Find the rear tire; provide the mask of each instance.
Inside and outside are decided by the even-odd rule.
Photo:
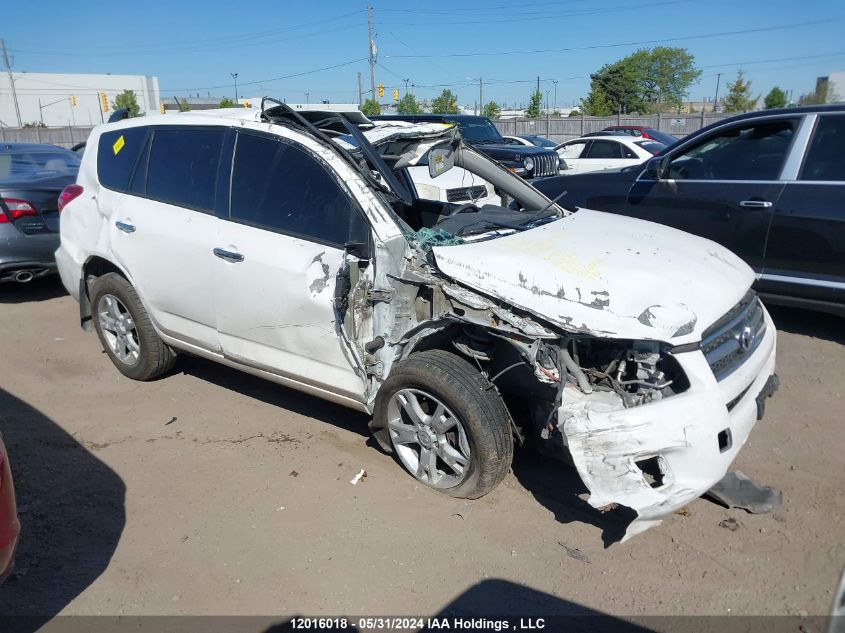
[[[475,368],[462,358],[443,350],[429,350],[412,355],[394,366],[378,392],[374,415],[374,426],[385,430],[396,460],[421,483],[451,496],[463,498],[478,498],[490,492],[507,474],[510,468],[514,449],[510,415],[494,386]]]
[[[94,326],[105,351],[117,369],[124,375],[135,380],[144,381],[150,380],[170,370],[174,364],[176,356],[172,349],[163,342],[155,331],[150,319],[133,286],[123,277],[116,273],[109,273],[95,279],[89,286],[90,302]]]

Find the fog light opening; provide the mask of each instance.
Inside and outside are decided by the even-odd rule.
[[[635,462],[636,466],[642,471],[643,477],[648,485],[652,488],[657,488],[663,485],[664,481],[664,474],[659,456],[656,456]]]

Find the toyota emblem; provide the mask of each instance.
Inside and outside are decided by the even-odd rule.
[[[739,349],[740,353],[747,352],[752,346],[754,342],[754,334],[752,328],[749,326],[745,326],[738,335],[737,339],[739,343]]]

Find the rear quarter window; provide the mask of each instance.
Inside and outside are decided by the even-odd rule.
[[[119,191],[128,191],[131,176],[144,145],[148,129],[147,127],[135,127],[106,132],[100,136],[98,147],[97,162],[98,181],[105,187]]]

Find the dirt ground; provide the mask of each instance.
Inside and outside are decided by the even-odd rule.
[[[824,614],[829,612],[834,587],[845,562],[845,449],[843,383],[845,372],[845,330],[841,319],[797,310],[772,309],[780,331],[778,369],[782,383],[735,465],[749,476],[783,490],[784,504],[773,514],[751,515],[702,500],[627,543],[607,545],[622,527],[615,513],[599,514],[578,497],[586,491],[573,470],[528,450],[519,451],[511,475],[490,495],[473,502],[452,499],[419,486],[369,440],[363,415],[199,359],[182,357],[171,375],[150,383],[135,383],[118,375],[93,335],[79,330],[76,304],[53,278],[25,286],[0,286],[0,425],[12,462],[23,528],[16,574],[0,592],[0,614],[435,614],[462,597],[461,608],[482,613],[559,614],[597,611],[622,616],[651,614]],[[349,481],[363,467],[369,475],[355,487]],[[734,531],[719,525],[731,516],[740,524]]]

